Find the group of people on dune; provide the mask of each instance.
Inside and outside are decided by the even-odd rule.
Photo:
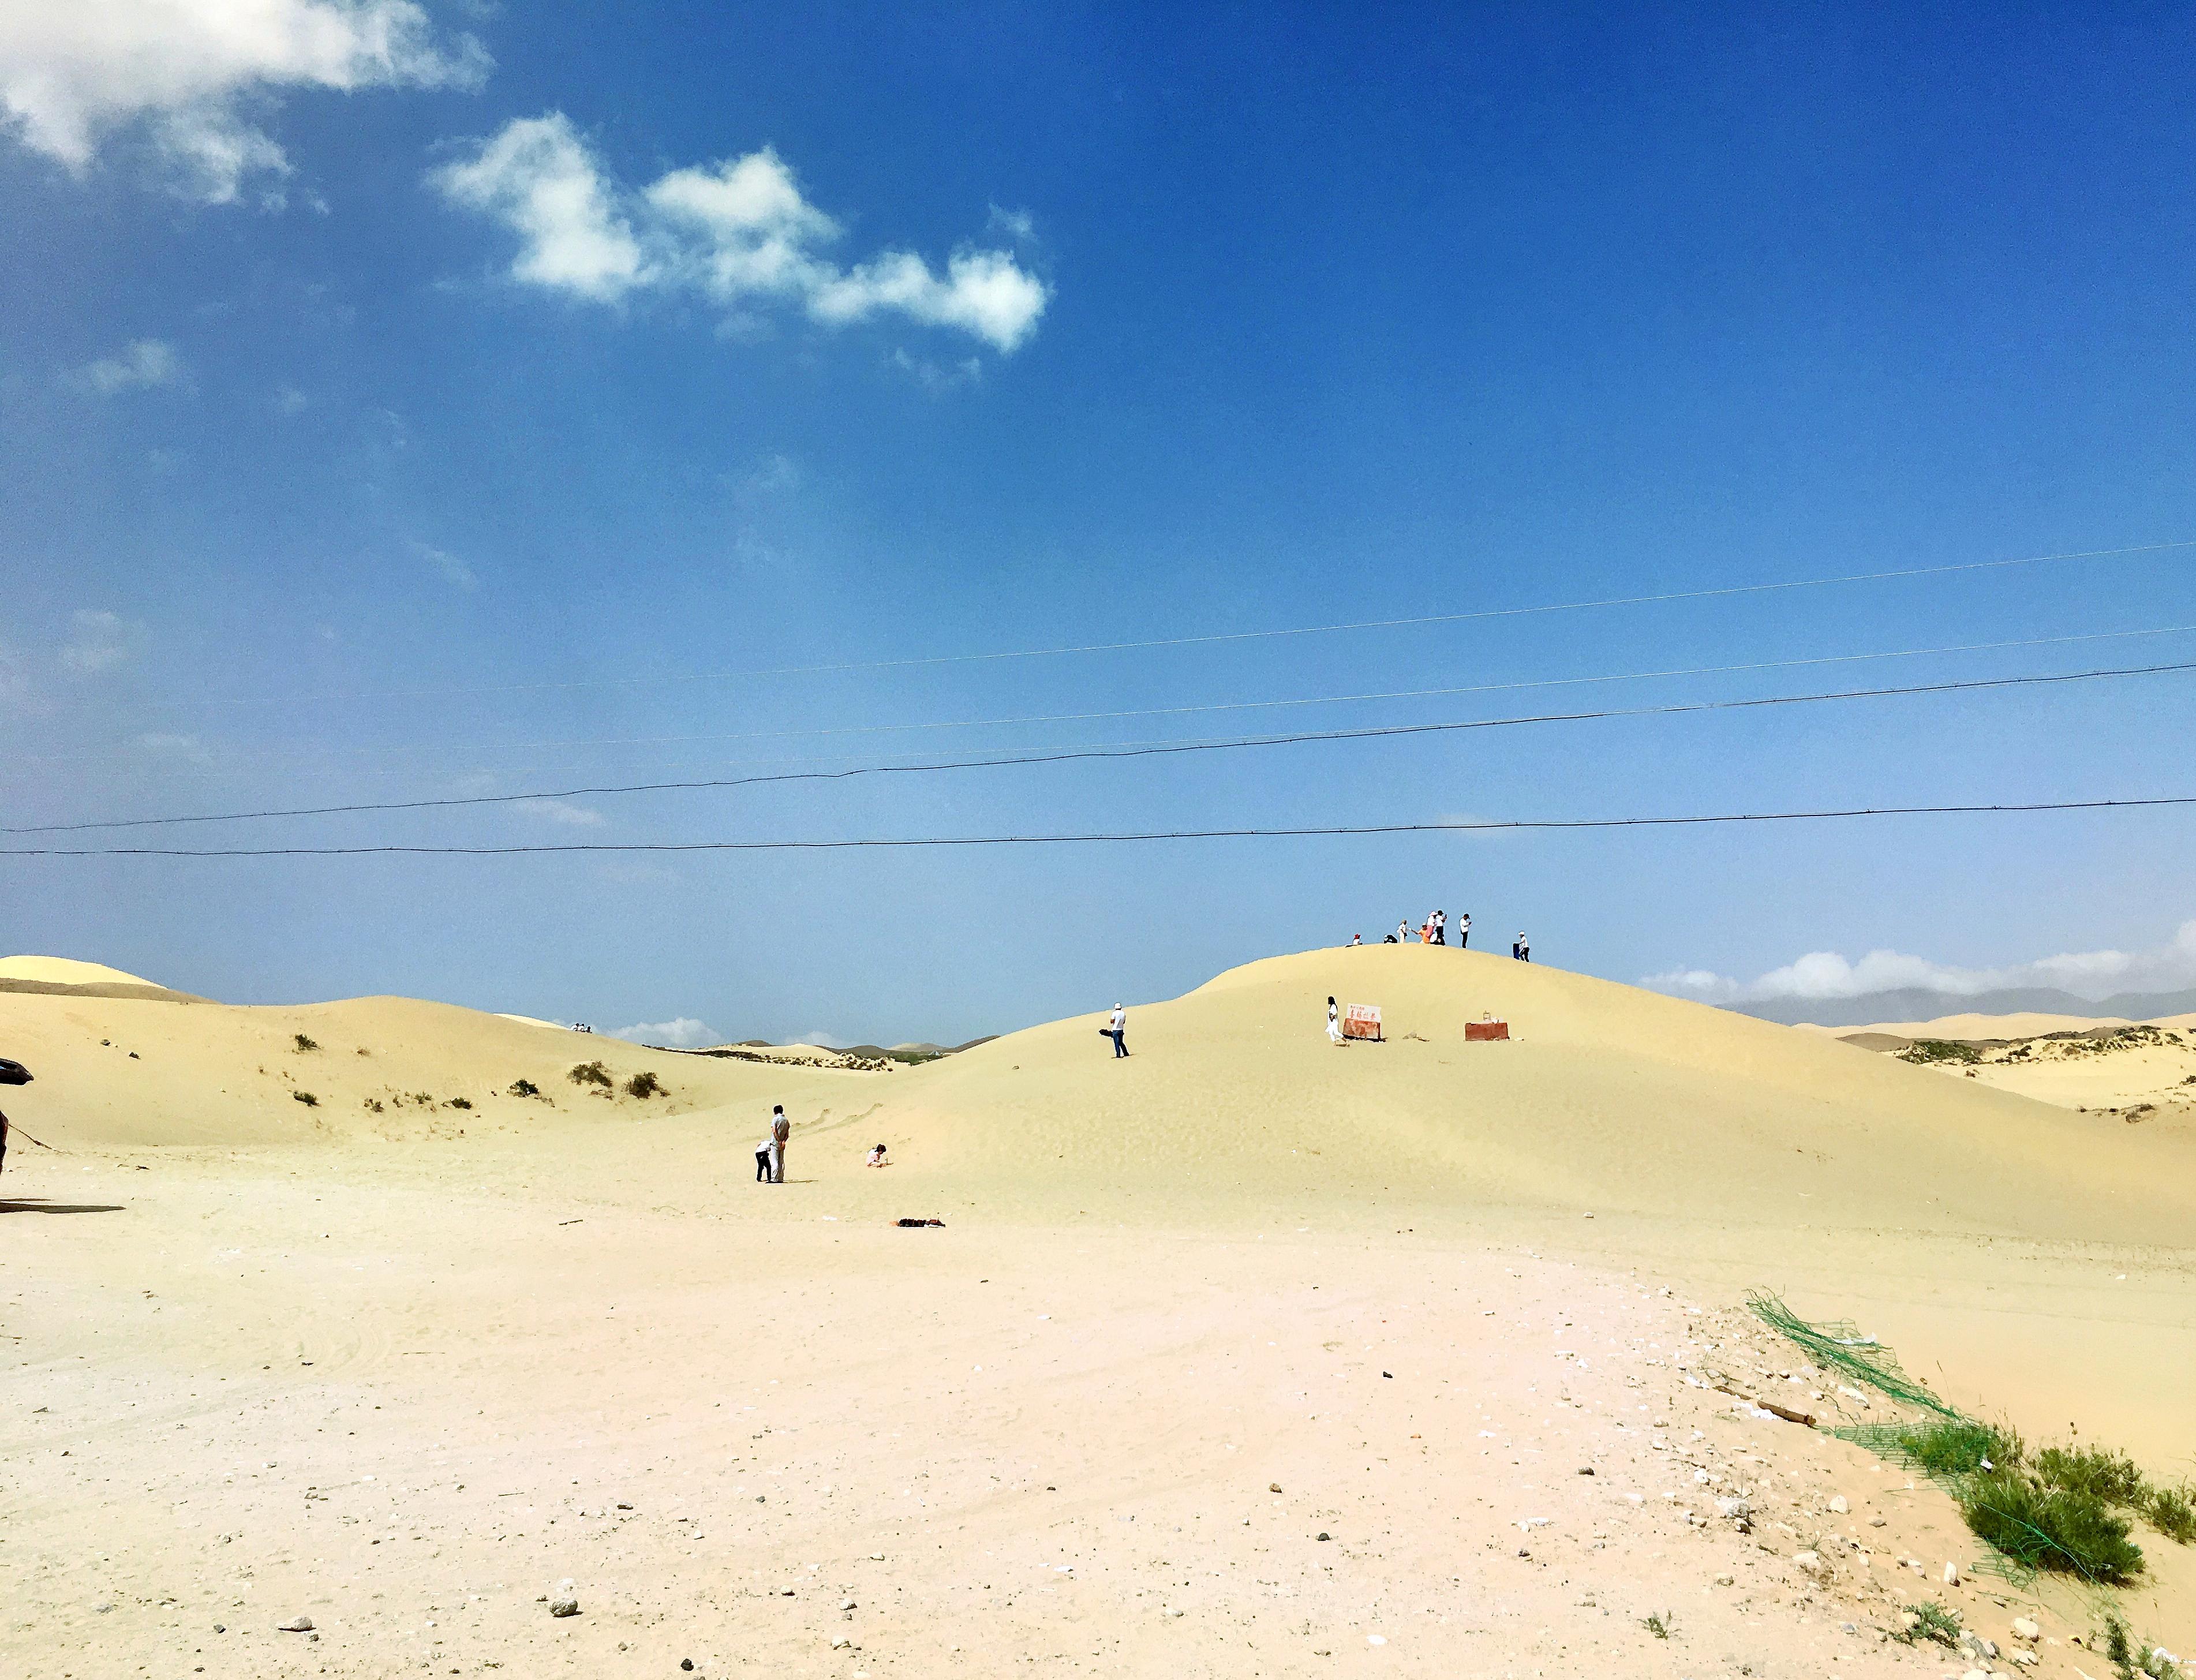
[[[1421,924],[1414,937],[1406,920],[1400,920],[1395,932],[1384,937],[1382,944],[1407,944],[1415,939],[1426,945],[1447,945],[1448,921],[1446,910],[1436,909]],[[1464,912],[1458,920],[1456,944],[1459,949],[1468,949],[1471,922],[1470,912]],[[1522,930],[1513,941],[1511,955],[1515,960],[1530,961],[1530,944],[1526,935]],[[1362,935],[1354,934],[1349,944],[1353,947],[1362,945]]]
[[[783,1185],[787,1147],[792,1129],[782,1105],[776,1105],[767,1135],[755,1148],[756,1181]],[[865,1158],[864,1165],[872,1168],[888,1167],[887,1146],[881,1141],[876,1144]]]

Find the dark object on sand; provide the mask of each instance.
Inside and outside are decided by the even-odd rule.
[[[32,1076],[20,1063],[0,1057],[0,1084],[19,1086],[32,1082]]]
[[[916,1228],[943,1226],[944,1221],[934,1218],[901,1218],[895,1222],[900,1228]]]

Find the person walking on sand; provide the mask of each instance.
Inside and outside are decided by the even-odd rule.
[[[785,1148],[789,1140],[790,1126],[781,1105],[774,1106],[771,1127],[768,1160],[770,1173],[769,1181],[774,1184],[783,1184]]]
[[[1124,1042],[1126,1016],[1124,1006],[1117,1002],[1111,1014],[1108,1027],[1101,1030],[1102,1034],[1112,1040],[1115,1059],[1123,1059],[1129,1055]]]
[[[1513,960],[1530,962],[1530,947],[1526,934],[1521,930],[1513,944]]]
[[[1332,1043],[1339,1048],[1345,1043],[1338,1003],[1335,996],[1330,996],[1327,1004],[1326,1020],[1326,1031]]]

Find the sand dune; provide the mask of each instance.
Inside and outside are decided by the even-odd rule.
[[[0,958],[0,979],[14,979],[68,985],[116,984],[154,987],[159,984],[103,965],[72,959],[26,955]]]
[[[14,1583],[0,1649],[92,1673],[680,1672],[921,1676],[1058,1668],[1138,1675],[1573,1673],[1939,1676],[1958,1660],[1886,1642],[1908,1602],[1942,1598],[2002,1645],[2016,1613],[2039,1618],[2043,1680],[2099,1674],[2088,1600],[1973,1573],[1977,1550],[1943,1493],[1852,1446],[1773,1417],[1722,1388],[1869,1417],[1736,1304],[1765,1284],[1813,1317],[1856,1316],[1956,1402],[2054,1437],[2072,1417],[2164,1475],[2186,1472],[2196,1285],[2186,1204],[2196,1132],[2078,1113],[1811,1034],[1547,968],[1436,949],[1319,950],[1251,964],[1130,1015],[1130,1059],[1113,1060],[1094,1013],[886,1074],[687,1056],[396,997],[277,1009],[0,992],[0,1048],[35,1071],[8,1111],[54,1150],[14,1149],[0,1192],[14,1406],[0,1420]],[[2153,1573],[2124,1609],[2169,1644],[2196,1618],[2191,1554],[2147,1534]],[[1322,1031],[1326,996],[1383,1007],[1390,1042],[1333,1048]],[[796,1123],[786,1185],[754,1185],[750,1150],[774,1101]],[[581,1059],[664,1080],[668,1095],[595,1094],[567,1077]],[[1511,1042],[1466,1045],[1462,1029],[1486,1012],[1511,1022]],[[569,1575],[582,1614],[552,1621],[543,1595]]]
[[[1075,1200],[1093,1181],[1159,1195],[1223,1192],[1262,1204],[1315,1186],[1372,1198],[1407,1190],[1414,1200],[1920,1228],[1997,1221],[2029,1233],[2177,1242],[2187,1232],[2184,1199],[2162,1173],[2187,1140],[2133,1133],[1792,1029],[1541,966],[1437,949],[1382,947],[1320,951],[1248,965],[1173,1002],[1130,1010],[1130,1060],[1112,1062],[1095,1014],[1020,1032],[894,1077],[874,1123],[914,1167],[1010,1181],[1017,1198]],[[1323,1035],[1328,995],[1383,1006],[1389,1042],[1333,1048]],[[1465,1044],[1464,1025],[1489,1011],[1509,1020],[1512,1042]]]
[[[2084,1031],[2100,1026],[2115,1026],[2129,1024],[2119,1017],[2057,1014],[2033,1012],[1997,1014],[1958,1013],[1922,1021],[1875,1023],[1858,1027],[1811,1030],[1833,1032],[1841,1039],[1862,1034],[1965,1041],[2030,1037],[2058,1031]]]

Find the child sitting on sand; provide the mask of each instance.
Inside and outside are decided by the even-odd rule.
[[[875,1146],[866,1158],[865,1165],[873,1168],[881,1168],[890,1164],[887,1158],[887,1144],[881,1142]]]

